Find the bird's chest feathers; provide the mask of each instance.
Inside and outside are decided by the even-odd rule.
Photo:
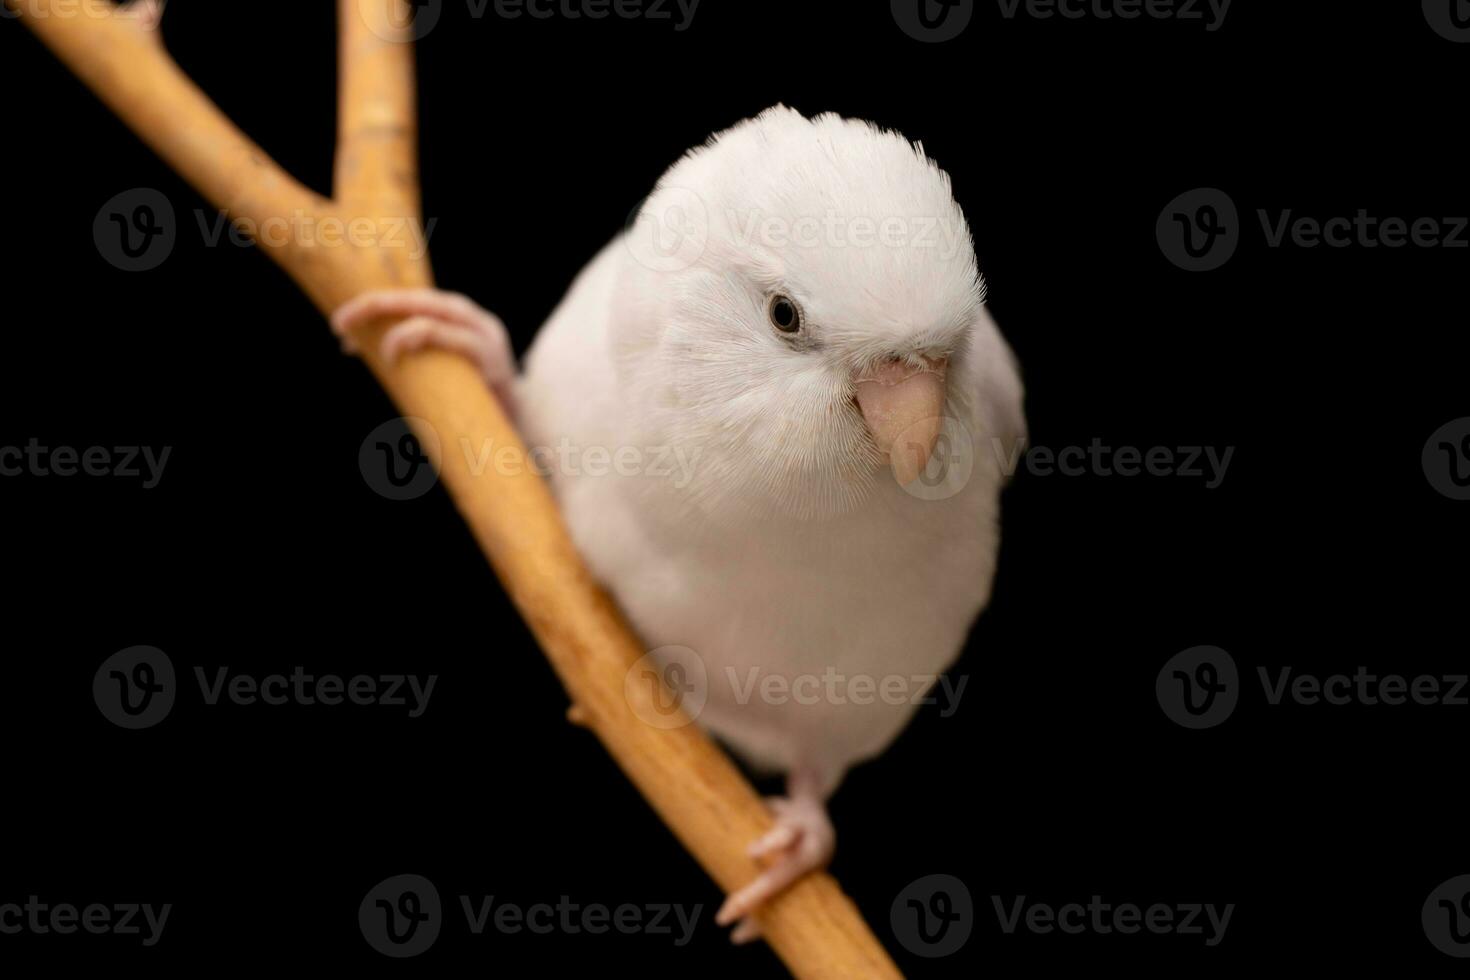
[[[650,645],[678,643],[698,649],[714,666],[778,665],[784,670],[820,670],[833,665],[868,671],[907,656],[930,661],[935,669],[950,661],[989,589],[991,545],[978,539],[974,527],[942,530],[948,523],[936,512],[875,505],[827,522],[781,521],[692,535],[645,567],[626,567],[619,596]],[[902,502],[935,509],[943,504],[915,500]]]

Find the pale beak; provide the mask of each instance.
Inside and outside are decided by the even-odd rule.
[[[925,366],[919,367],[901,360],[890,360],[856,378],[856,400],[877,448],[887,456],[899,485],[908,485],[923,472],[932,454],[941,430],[946,392],[947,359],[925,359]]]

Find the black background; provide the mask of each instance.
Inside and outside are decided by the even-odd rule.
[[[872,119],[917,139],[948,172],[973,228],[995,315],[1024,366],[1034,444],[1236,447],[1222,486],[1184,478],[1020,475],[1005,496],[1005,541],[994,599],[956,670],[969,684],[953,717],[926,708],[884,758],[853,771],[831,805],[840,840],[833,871],[909,976],[1123,965],[1143,975],[1211,974],[1270,964],[1446,975],[1462,967],[1426,941],[1419,908],[1436,884],[1470,869],[1463,843],[1464,706],[1266,706],[1255,671],[1464,673],[1467,507],[1430,488],[1419,453],[1437,427],[1466,414],[1465,250],[1266,247],[1256,209],[1314,216],[1464,216],[1463,91],[1470,51],[1431,32],[1418,4],[1236,3],[1218,32],[1197,22],[1005,19],[987,2],[958,40],[924,45],[900,32],[885,3],[806,5],[705,0],[684,32],[666,22],[475,19],[454,0],[419,50],[423,176],[437,278],[503,316],[521,352],[575,275],[682,150],[775,102]],[[205,206],[15,22],[0,22],[0,75],[6,83],[5,333],[0,445],[173,446],[162,483],[30,476],[0,478],[5,561],[1,901],[174,903],[158,947],[115,936],[0,936],[0,960],[89,958],[178,969],[490,970],[493,976],[600,966],[657,976],[782,974],[766,947],[732,948],[710,921],[721,896],[587,734],[562,720],[566,698],[441,489],[409,503],[384,500],[359,475],[358,446],[396,410],[284,276],[257,251],[205,245],[193,214]],[[303,182],[329,192],[335,93],[334,5],[176,2],[164,25],[170,51],[230,116]],[[190,692],[159,727],[128,733],[103,720],[88,691],[101,660],[131,644],[156,644],[181,668],[440,675],[424,717],[366,708],[204,708]],[[505,902],[703,903],[693,943],[652,935],[469,935],[453,916],[433,950],[401,965],[378,956],[357,932],[356,904],[380,878],[406,872],[427,875],[445,896],[493,894]],[[1225,941],[1211,949],[1200,936],[1004,934],[990,899],[1083,902],[1235,902]],[[1167,658],[1198,643],[1224,646],[1242,668],[1243,702],[1222,726],[1189,732],[1164,717],[1153,684]],[[1171,197],[1198,186],[1223,188],[1240,208],[1244,240],[1223,269],[1189,274],[1161,255],[1154,222]],[[92,240],[93,217],[114,194],[140,186],[162,190],[179,214],[178,246],[158,270],[130,275],[106,263]],[[907,883],[934,872],[959,876],[975,900],[974,934],[955,956],[921,960],[894,939],[888,908]]]

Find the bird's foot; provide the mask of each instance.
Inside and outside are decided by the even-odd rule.
[[[120,11],[123,16],[132,20],[140,30],[147,32],[156,31],[160,25],[167,0],[131,0]]]
[[[750,845],[748,852],[752,858],[767,864],[766,868],[749,884],[729,896],[716,915],[716,923],[723,926],[739,920],[730,937],[737,944],[750,942],[760,936],[760,925],[752,913],[808,872],[826,867],[835,849],[835,833],[821,797],[804,793],[790,797],[767,800],[776,822],[775,827]]]
[[[463,295],[433,289],[369,290],[335,310],[330,324],[348,354],[357,352],[356,335],[363,327],[378,320],[404,318],[385,333],[379,349],[384,360],[394,364],[403,354],[432,347],[466,356],[478,368],[506,411],[514,415],[513,388],[516,366],[508,334],[501,320]]]

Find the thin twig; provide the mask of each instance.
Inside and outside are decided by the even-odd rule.
[[[425,419],[440,437],[436,465],[460,512],[576,704],[577,713],[685,846],[727,893],[747,883],[757,872],[745,846],[771,827],[762,802],[724,754],[694,725],[668,729],[640,720],[654,715],[651,689],[623,682],[644,651],[578,557],[544,482],[527,466],[515,475],[476,474],[464,446],[524,446],[475,370],[459,357],[427,350],[389,366],[377,356],[374,336],[363,337],[364,359],[405,416]],[[123,15],[105,0],[4,0],[5,4],[140,137],[214,205],[259,227],[270,218],[365,219],[375,227],[419,218],[412,44],[391,26],[410,23],[405,0],[339,0],[341,80],[335,201],[305,189],[244,136],[176,66],[145,17]],[[897,978],[898,972],[851,902],[828,874],[813,874],[799,882],[758,914],[765,937],[797,978]],[[384,244],[324,246],[296,239],[260,243],[325,314],[367,289],[432,284],[427,257]]]

